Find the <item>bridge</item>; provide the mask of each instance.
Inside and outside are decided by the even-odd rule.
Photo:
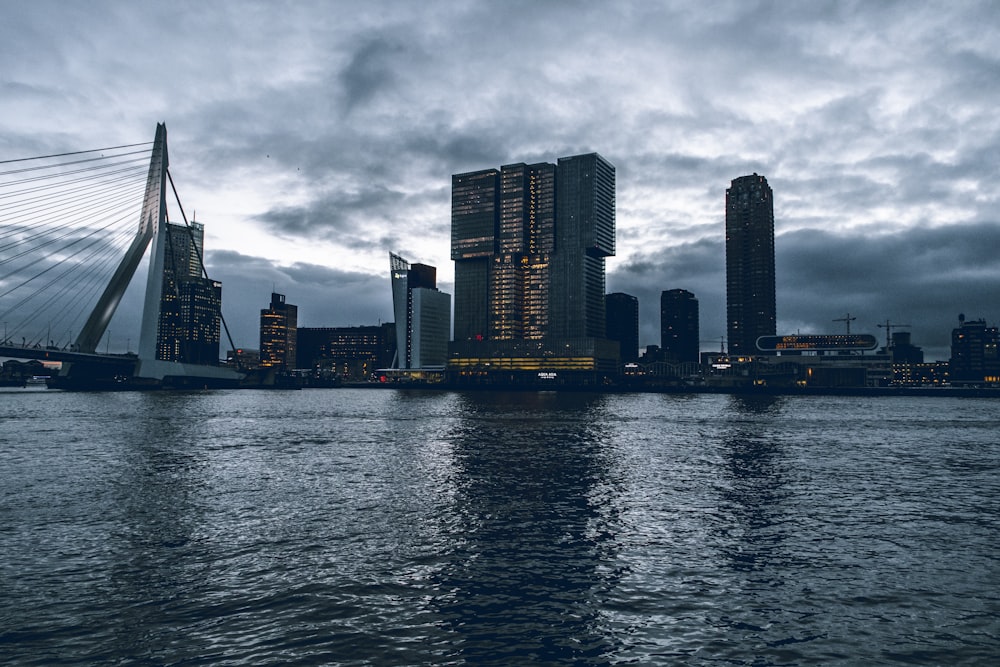
[[[60,362],[60,370],[51,385],[70,389],[177,386],[238,386],[248,374],[219,364],[220,325],[230,337],[221,312],[221,284],[210,280],[204,266],[201,225],[188,221],[169,171],[166,126],[158,123],[153,142],[0,161],[0,318],[3,322],[0,357]],[[98,348],[144,257],[148,265],[136,352],[110,354],[110,334],[103,355]],[[168,219],[168,195],[171,191],[180,214],[178,223]]]

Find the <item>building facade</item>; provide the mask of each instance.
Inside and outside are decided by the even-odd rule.
[[[965,321],[964,316],[960,316],[959,326],[952,331],[950,367],[950,382],[954,385],[993,385],[1000,384],[1000,353],[997,348],[1000,344],[1000,330],[995,326],[988,326],[984,319]]]
[[[222,283],[205,277],[202,268],[204,225],[194,222],[189,225],[165,224],[163,281],[157,325],[156,356],[157,360],[204,365],[219,365],[219,355]]]
[[[269,308],[260,310],[260,366],[286,371],[296,368],[297,360],[298,328],[297,323],[297,306],[287,303],[284,295],[272,292]]]
[[[447,361],[449,340],[451,328],[451,296],[436,289],[436,267],[420,264],[410,264],[400,256],[390,253],[390,270],[396,331],[397,351],[393,368],[409,370],[443,370]]]
[[[694,294],[684,289],[670,289],[662,292],[660,302],[660,317],[661,349],[664,359],[672,363],[700,362],[699,303]]]
[[[639,307],[637,297],[623,293],[611,293],[606,296],[606,337],[619,343],[621,361],[625,363],[638,361],[639,355]]]
[[[776,334],[775,267],[773,193],[765,178],[756,174],[735,179],[726,191],[726,267],[727,293],[727,334],[730,354],[737,355],[757,354],[756,341],[758,337]]]
[[[607,354],[610,345],[582,343],[586,337],[607,342],[605,303],[605,259],[615,253],[615,169],[602,156],[595,153],[561,158],[556,163],[515,164],[452,176],[452,258],[455,263],[455,326],[453,352],[449,364],[466,367],[474,357],[481,366],[493,365],[483,359],[501,359],[507,354],[523,354],[532,359],[553,358],[571,349]],[[588,368],[597,368],[597,361],[590,357]],[[535,367],[537,361],[525,361],[525,367]],[[574,341],[564,346],[558,341]],[[495,345],[502,340],[511,344]]]
[[[396,348],[396,331],[394,322],[379,325],[344,327],[299,328],[296,368],[310,369],[321,375],[329,374],[341,380],[354,381],[370,381],[376,370],[388,368],[392,363]]]

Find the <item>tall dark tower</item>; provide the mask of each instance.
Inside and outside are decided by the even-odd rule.
[[[620,357],[622,362],[634,362],[638,360],[639,336],[639,309],[637,297],[624,293],[612,293],[606,295],[606,334],[607,338],[618,342],[620,346]]]
[[[489,310],[490,274],[498,231],[500,203],[500,172],[494,168],[475,172],[453,175],[452,188],[451,259],[455,262],[454,329],[454,341],[481,340],[489,337]]]
[[[727,330],[730,355],[746,355],[757,353],[756,344],[757,337],[776,334],[775,268],[773,194],[765,177],[755,174],[734,179],[726,193],[726,263],[727,285]]]
[[[550,310],[549,334],[561,338],[588,337],[605,338],[605,258],[615,254],[615,168],[596,152],[572,157],[559,158],[557,166],[555,251],[551,265]]]
[[[693,293],[683,289],[674,289],[661,292],[660,308],[661,318],[661,348],[667,359],[673,362],[698,362],[700,356],[699,333],[699,304]]]

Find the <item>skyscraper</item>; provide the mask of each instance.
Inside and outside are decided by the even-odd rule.
[[[623,293],[612,293],[606,295],[606,335],[608,339],[618,342],[620,347],[620,357],[622,362],[634,362],[638,360],[639,354],[639,309],[637,297]]]
[[[163,282],[157,326],[156,360],[206,365],[217,365],[219,360],[221,297],[221,283],[204,277],[202,267],[204,225],[193,221],[189,226],[169,223],[165,224]]]
[[[410,264],[400,256],[390,253],[390,263],[397,346],[396,360],[394,367],[402,369],[443,369],[447,360],[447,348],[451,326],[451,296],[436,289],[436,267],[420,264]]]
[[[494,255],[500,205],[500,173],[495,168],[452,176],[452,204],[451,257],[454,262],[455,280],[455,340],[480,340],[488,337],[490,316],[489,309],[490,272]]]
[[[726,265],[727,287],[727,331],[730,355],[748,355],[757,353],[756,344],[757,337],[776,334],[775,267],[773,195],[765,177],[755,174],[734,179],[726,192]]]
[[[698,362],[700,355],[699,328],[699,304],[693,293],[683,289],[673,289],[661,292],[660,309],[661,349],[666,359],[674,363]]]
[[[260,366],[271,367],[283,370],[290,370],[296,367],[297,357],[297,306],[287,303],[284,295],[272,292],[269,308],[260,310]]]
[[[539,340],[546,337],[605,337],[605,258],[615,253],[615,168],[597,153],[559,158],[558,163],[518,164],[452,176],[452,258],[455,262],[455,340]]]
[[[480,378],[505,373],[507,382],[528,382],[535,372],[552,379],[562,372],[575,372],[579,381],[594,382],[617,367],[618,345],[607,338],[605,311],[605,258],[615,253],[615,169],[597,153],[560,158],[557,163],[516,164],[453,176],[452,213],[452,258],[455,262],[455,332],[448,368],[459,376]]]

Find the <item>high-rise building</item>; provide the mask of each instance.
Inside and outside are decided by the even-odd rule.
[[[605,258],[615,254],[615,168],[596,153],[571,157],[559,158],[556,189],[556,218],[555,251],[550,267],[551,274],[549,335],[559,338],[589,337],[600,338],[605,337]]]
[[[700,357],[699,324],[699,304],[693,293],[683,289],[672,289],[661,292],[660,309],[661,349],[665,359],[674,363],[698,362]]]
[[[604,289],[605,285],[605,258],[615,253],[615,168],[597,153],[561,158],[558,163],[518,164],[452,176],[452,258],[455,262],[455,340],[539,340],[546,337],[605,337]]]
[[[444,369],[447,359],[447,349],[451,327],[451,296],[436,289],[436,267],[420,264],[410,264],[400,256],[390,253],[390,263],[397,346],[397,352],[394,367],[399,369],[420,370]]]
[[[450,366],[472,374],[489,374],[501,367],[523,372],[553,368],[594,371],[617,367],[617,345],[607,340],[605,309],[605,258],[615,253],[615,168],[597,153],[560,158],[557,163],[515,164],[452,176],[452,258],[455,262],[455,331]]]
[[[452,176],[451,258],[454,262],[455,280],[455,340],[482,340],[488,336],[490,316],[489,305],[490,274],[495,248],[500,206],[500,175],[496,168]]]
[[[163,282],[157,326],[156,360],[205,365],[218,365],[219,359],[221,296],[221,283],[204,277],[202,269],[204,226],[196,221],[189,225],[165,224]]]
[[[952,330],[950,369],[950,380],[952,384],[980,385],[1000,383],[1000,329],[995,326],[988,326],[984,319],[966,321],[961,315],[959,327]]]
[[[296,367],[298,334],[297,317],[297,306],[286,303],[285,295],[272,292],[269,308],[260,310],[260,366],[275,368],[282,370],[290,370]]]
[[[606,335],[608,339],[618,342],[620,347],[620,357],[622,362],[636,362],[639,357],[639,309],[637,297],[623,293],[612,293],[606,295]]]
[[[726,192],[726,264],[727,286],[727,331],[730,355],[748,355],[757,353],[756,344],[757,337],[776,334],[775,268],[773,194],[765,177],[755,174],[734,179]]]

